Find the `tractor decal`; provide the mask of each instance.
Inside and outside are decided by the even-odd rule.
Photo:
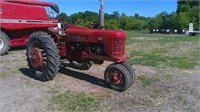
[[[36,24],[55,24],[59,23],[56,21],[52,21],[38,20],[27,20],[13,19],[0,19],[0,22],[3,23],[13,23],[11,24],[16,23],[23,23]]]

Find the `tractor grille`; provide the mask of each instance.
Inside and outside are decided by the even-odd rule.
[[[113,52],[120,52],[120,54],[123,50],[123,43],[122,39],[118,38],[114,38],[113,41]]]

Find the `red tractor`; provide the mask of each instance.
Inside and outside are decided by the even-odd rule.
[[[57,25],[57,19],[54,19],[55,16],[56,18],[56,14],[59,13],[59,9],[57,5],[54,3],[45,2],[41,2],[36,0],[0,0],[0,55],[3,55],[7,53],[10,47],[23,46],[27,45],[28,37],[34,32],[41,31],[48,32],[48,27],[56,27]]]
[[[103,28],[104,22],[103,17],[104,19],[103,8],[103,1],[101,0],[100,19],[100,27],[101,29],[97,29],[87,28],[66,23],[59,24],[58,27],[49,27],[47,32],[41,31],[33,33],[29,38],[27,46],[27,54],[26,52],[28,64],[33,74],[33,77],[39,80],[44,81],[52,80],[55,76],[59,70],[60,60],[64,60],[67,59],[70,63],[72,67],[78,69],[83,70],[87,70],[94,64],[99,64],[99,65],[103,64],[105,60],[115,62],[106,68],[104,75],[105,81],[112,89],[119,91],[124,91],[133,85],[135,78],[135,74],[133,68],[125,61],[129,58],[125,54],[125,47],[126,33],[122,31],[104,30]]]

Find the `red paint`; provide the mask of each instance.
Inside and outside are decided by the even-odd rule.
[[[27,44],[27,40],[31,33],[38,31],[47,31],[48,26],[49,27],[53,27],[57,26],[57,20],[55,19],[50,19],[47,14],[44,6],[56,6],[56,3],[42,2],[35,0],[0,0],[0,6],[1,13],[0,15],[1,19],[0,23],[0,27],[4,33],[5,33],[9,36],[10,40],[10,46],[23,46]]]
[[[118,86],[122,85],[124,81],[123,80],[123,76],[121,72],[117,70],[115,70],[111,72],[109,78],[111,83]]]
[[[86,45],[82,46],[89,50],[83,51],[79,49],[73,51],[70,49],[66,49],[65,55],[67,55],[64,57],[73,57],[73,60],[77,60],[94,59],[102,61],[107,60],[107,61],[122,62],[126,61],[128,57],[124,55],[125,47],[126,33],[122,31],[117,30],[115,31],[111,30],[93,29],[84,28],[76,26],[71,26],[69,25],[67,30],[65,32],[67,35],[61,38],[66,42],[67,48],[70,48],[72,43],[81,43]],[[91,52],[87,53],[86,51],[87,51],[91,50],[88,48],[91,43],[96,44],[103,44],[107,47],[106,48],[105,50],[107,51],[106,55],[102,55],[92,54]],[[59,54],[62,55],[63,57],[63,54]]]
[[[32,48],[30,54],[31,58],[30,56],[30,62],[34,69],[35,68],[40,68],[43,64],[43,58],[42,53],[39,48]]]
[[[123,62],[127,60],[127,56],[125,56],[124,52],[125,47],[126,33],[122,31],[116,30],[115,31],[111,30],[95,29],[87,28],[66,23],[64,23],[68,28],[64,31],[66,35],[58,35],[59,30],[54,29],[54,32],[51,32],[50,27],[57,27],[57,19],[50,19],[47,14],[44,6],[56,6],[56,3],[51,3],[35,1],[27,0],[29,1],[23,0],[0,0],[2,13],[1,16],[1,22],[0,26],[5,33],[9,36],[10,40],[10,46],[19,46],[26,45],[29,36],[33,33],[39,31],[43,31],[49,33],[54,39],[57,44],[59,49],[59,53],[62,59],[66,59],[71,60],[80,61],[80,62],[88,59],[93,60],[97,62],[103,62],[104,60],[118,62],[118,63]],[[91,53],[92,45],[97,45],[100,46],[96,49],[96,53]],[[82,46],[78,46],[79,43]]]

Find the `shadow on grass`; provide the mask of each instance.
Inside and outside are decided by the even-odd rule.
[[[33,74],[30,69],[26,68],[20,68],[19,70],[22,74],[26,76],[34,79],[36,80],[38,80],[33,77]]]
[[[111,87],[107,86],[106,82],[102,79],[100,79],[98,78],[85,73],[80,72],[71,70],[72,69],[67,69],[68,67],[72,68],[69,63],[61,63],[59,73],[75,78],[81,80],[85,80],[83,81],[89,82],[96,85],[106,88],[107,88],[111,89],[109,88]],[[34,78],[33,75],[33,74],[30,69],[26,68],[20,68],[19,70],[22,74],[26,76],[34,79],[39,81],[39,80]]]

